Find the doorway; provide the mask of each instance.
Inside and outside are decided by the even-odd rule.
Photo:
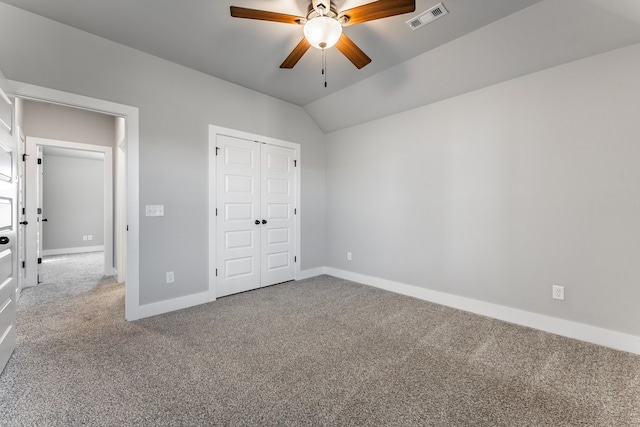
[[[124,176],[124,182],[116,183],[116,189],[120,188],[116,195],[116,231],[115,235],[120,237],[117,247],[123,249],[118,251],[119,258],[126,259],[126,271],[118,271],[118,282],[125,282],[125,318],[130,321],[141,318],[139,300],[139,142],[139,108],[43,87],[16,81],[11,81],[13,93],[18,99],[37,101],[108,114],[119,118],[121,122],[120,133],[125,137],[115,154],[117,158],[123,158],[126,152],[126,164],[117,167],[121,172],[116,176]]]
[[[26,182],[24,188],[26,205],[24,209],[26,229],[26,258],[22,262],[26,288],[44,282],[42,268],[45,256],[101,251],[103,255],[103,276],[114,276],[113,176],[112,147],[26,136]]]

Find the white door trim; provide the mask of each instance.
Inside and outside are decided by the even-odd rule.
[[[215,210],[216,208],[216,178],[217,174],[216,161],[216,143],[217,135],[221,135],[260,142],[272,145],[279,146],[296,150],[297,156],[297,166],[295,170],[296,187],[295,192],[297,214],[295,224],[295,249],[297,260],[295,264],[295,280],[299,280],[300,274],[301,257],[300,252],[301,232],[300,227],[302,215],[300,207],[301,181],[300,182],[301,162],[301,152],[299,144],[273,138],[213,125],[209,125],[209,188],[208,192],[209,196],[209,253],[208,257],[209,265],[209,301],[216,301],[216,240],[217,236]]]
[[[27,137],[27,182],[35,182],[35,176],[36,172],[35,163],[37,147],[55,147],[97,152],[104,154],[103,170],[104,182],[103,194],[104,206],[104,276],[114,276],[113,249],[113,199],[114,195],[113,188],[113,147],[35,137]],[[28,253],[27,262],[27,275],[30,287],[37,284],[31,281],[35,278],[36,265],[32,261],[36,258],[35,251],[35,227],[27,227],[27,237]],[[27,221],[31,224],[37,224],[37,218],[35,196],[29,189],[34,187],[27,185],[28,198]]]
[[[127,170],[126,183],[127,227],[127,259],[125,289],[125,318],[130,321],[140,319],[139,288],[139,133],[139,109],[135,107],[33,85],[15,81],[9,81],[13,91],[12,95],[27,99],[47,102],[74,107],[120,116],[126,118],[126,133],[127,139],[126,154]]]

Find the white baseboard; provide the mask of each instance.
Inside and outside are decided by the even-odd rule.
[[[44,250],[40,253],[43,257],[46,256],[61,255],[82,253],[91,252],[99,252],[104,251],[104,246],[88,246],[84,247],[66,248]]]
[[[153,316],[191,307],[209,302],[209,291],[172,299],[138,306],[137,316],[135,320]]]
[[[135,320],[158,315],[210,302],[215,301],[208,291],[200,293],[177,298],[139,306],[135,316],[128,320]],[[299,273],[296,280],[300,280],[325,274],[325,267],[304,270]]]
[[[325,274],[427,301],[508,322],[583,341],[607,347],[640,355],[640,337],[585,324],[526,311],[468,298],[374,277],[329,267],[320,267],[301,271],[296,280],[302,280],[320,275]],[[209,291],[145,305],[139,307],[137,318],[149,317],[210,302]]]
[[[323,270],[325,274],[424,300],[489,317],[575,339],[607,347],[640,355],[640,337],[580,323],[481,301],[387,280],[329,267],[321,269],[314,269],[309,271]]]
[[[300,272],[296,280],[302,280],[313,277],[321,275],[326,274],[326,267],[317,267],[319,268],[314,268],[300,271]]]

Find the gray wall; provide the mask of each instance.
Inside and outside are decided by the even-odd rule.
[[[43,158],[43,214],[48,220],[43,226],[43,250],[58,250],[68,248],[78,248],[104,245],[104,161],[101,160],[45,154]],[[93,241],[83,241],[83,235],[92,235]]]
[[[212,124],[294,142],[301,144],[301,208],[302,248],[299,260],[303,269],[323,266],[325,262],[324,231],[324,157],[323,134],[302,108],[91,35],[0,3],[0,67],[7,78],[78,94],[134,106],[140,108],[140,205],[165,204],[165,218],[140,217],[140,303],[145,304],[208,291],[208,245],[206,232],[208,225],[208,126]],[[172,284],[165,284],[165,271],[175,271],[176,281]]]
[[[637,121],[640,108],[640,44],[526,76],[461,96],[327,135],[327,264],[332,267],[633,334],[640,335],[640,167],[640,128]],[[551,299],[551,284],[565,285],[566,300],[562,302]],[[353,251],[353,262],[346,261],[346,251]]]
[[[67,27],[0,3],[0,65],[7,78],[140,107],[140,204],[166,204],[164,219],[140,217],[140,303],[146,304],[207,290],[207,151],[209,123],[295,142],[302,144],[302,268],[325,265],[634,334],[640,336],[640,315],[635,308],[640,297],[640,202],[640,147],[636,113],[640,110],[640,49],[637,45],[502,83],[488,88],[324,136],[301,108]],[[566,302],[551,301],[551,284],[566,285]],[[164,271],[175,270],[176,284],[165,285]],[[346,262],[346,251],[353,251],[353,261]]]
[[[115,118],[111,116],[89,111],[52,104],[30,101],[23,101],[23,130],[26,136],[37,137],[113,147],[115,139]]]

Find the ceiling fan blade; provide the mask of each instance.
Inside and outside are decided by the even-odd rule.
[[[307,39],[303,38],[301,41],[293,50],[285,60],[280,66],[280,68],[290,69],[294,67],[297,63],[311,46]]]
[[[379,19],[407,13],[414,12],[416,8],[415,4],[415,0],[379,0],[367,4],[343,11],[338,16],[348,18],[344,25],[351,25]]]
[[[370,58],[350,39],[343,33],[335,46],[342,53],[359,69],[363,68],[365,66],[371,62],[371,58]]]
[[[301,24],[302,17],[274,12],[231,6],[230,11],[232,17],[268,21],[292,24]]]

